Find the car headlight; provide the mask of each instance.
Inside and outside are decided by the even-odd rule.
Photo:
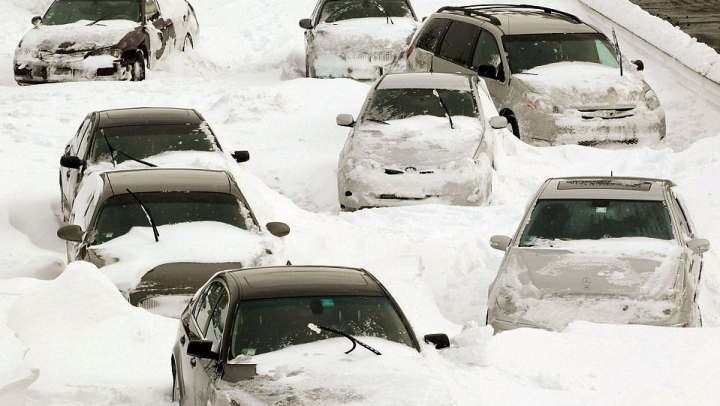
[[[86,54],[85,58],[92,56],[96,56],[109,55],[115,58],[119,58],[123,55],[123,50],[119,48],[111,47],[107,47],[109,48],[104,48],[96,50],[91,51]]]
[[[501,286],[496,297],[496,302],[499,308],[504,312],[509,315],[516,313],[518,309],[513,299],[517,294],[513,289],[507,286]]]
[[[534,93],[527,93],[526,105],[531,108],[540,112],[549,114],[552,113],[556,114],[560,112],[560,107],[556,105],[547,97],[540,94]]]
[[[645,93],[645,103],[648,109],[650,110],[654,110],[660,107],[660,103],[658,98],[655,92],[651,89]]]

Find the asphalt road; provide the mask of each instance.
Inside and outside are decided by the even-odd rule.
[[[665,20],[678,27],[691,36],[715,49],[720,54],[720,0],[629,0],[633,3],[641,7],[648,12]]]

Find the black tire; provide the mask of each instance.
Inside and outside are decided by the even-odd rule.
[[[146,76],[146,65],[144,51],[138,50],[135,57],[135,61],[131,68],[131,81],[141,81],[145,80]]]
[[[194,49],[194,43],[191,35],[188,33],[185,37],[183,44],[182,49],[183,52],[187,52],[189,50]]]
[[[513,113],[504,113],[503,115],[508,121],[508,125],[510,128],[512,132],[518,139],[522,139],[520,135],[519,125],[517,120]]]

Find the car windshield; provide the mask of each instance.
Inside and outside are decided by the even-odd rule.
[[[105,128],[97,131],[95,135],[89,161],[93,163],[100,162],[113,162],[108,144],[114,149],[137,159],[141,159],[167,152],[176,151],[220,151],[214,137],[209,131],[207,124],[146,125],[115,127]],[[120,163],[130,159],[122,154],[116,153],[114,158],[116,163]]]
[[[360,18],[375,17],[405,17],[412,18],[413,16],[409,4],[404,0],[330,0],[325,3],[320,14],[319,22],[325,22],[329,23],[343,20]]]
[[[413,347],[412,340],[409,333],[391,302],[386,297],[336,296],[279,298],[243,301],[238,305],[229,355],[231,359],[241,355],[255,355],[278,350],[287,347],[337,337],[338,335],[324,331],[317,333],[308,328],[309,323],[342,331],[354,337],[379,337]]]
[[[503,44],[509,59],[510,70],[515,73],[520,73],[539,66],[560,62],[588,62],[601,64],[612,67],[619,67],[615,50],[604,35],[597,33],[581,33],[569,34],[556,34],[507,35],[503,37]]]
[[[157,226],[189,222],[212,221],[225,223],[243,229],[248,229],[252,224],[249,212],[245,207],[234,195],[223,193],[201,192],[148,192],[135,194],[149,210]],[[95,243],[103,243],[128,233],[132,227],[150,227],[149,221],[143,209],[134,197],[129,194],[122,194],[110,198],[104,203],[99,213],[96,225],[96,232]]]
[[[443,106],[443,102],[451,116],[459,116],[478,117],[478,112],[473,95],[468,91],[464,91],[440,89],[389,89],[385,90],[379,90],[374,93],[363,116],[363,120],[387,121],[423,115],[446,117],[446,112]]]
[[[141,10],[141,4],[139,0],[60,0],[52,3],[43,18],[43,25],[57,25],[68,24],[83,20],[91,21],[120,19],[140,22]]]
[[[666,206],[660,201],[602,200],[539,200],[533,209],[529,221],[522,234],[519,246],[534,246],[539,239],[554,240],[579,240],[583,239],[596,240],[607,238],[643,237],[667,240],[673,239],[673,234],[670,217]]]

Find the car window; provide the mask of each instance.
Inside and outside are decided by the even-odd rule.
[[[643,237],[670,240],[674,238],[671,220],[667,207],[662,201],[597,200],[596,200],[539,200],[534,207],[527,225],[523,230],[520,246],[533,246],[540,240],[581,240],[585,239],[596,240],[608,238]]]
[[[70,144],[71,144],[69,153],[75,156],[79,156],[78,152],[80,144],[86,136],[88,127],[89,127],[91,121],[88,115],[82,123],[73,139]]]
[[[475,43],[480,31],[479,27],[466,23],[458,21],[452,21],[445,35],[442,39],[438,56],[461,65],[469,67],[471,66]]]
[[[441,18],[437,18],[428,22],[420,35],[415,47],[434,53],[439,39],[442,35],[449,22],[449,20]]]
[[[92,138],[90,135],[91,131],[90,130],[92,126],[92,120],[88,119],[86,124],[82,130],[83,131],[80,137],[80,141],[77,152],[77,156],[82,159],[86,159],[90,143],[92,142]]]
[[[574,34],[536,34],[503,36],[503,42],[510,66],[511,72],[520,73],[538,66],[561,62],[584,62],[597,63],[612,67],[619,66],[613,46],[609,43],[604,35],[597,33],[576,33]]]
[[[495,38],[489,31],[481,30],[481,32],[474,50],[472,63],[471,67],[478,72],[480,76],[487,77],[499,80],[504,82],[504,75],[499,47]]]
[[[325,22],[330,23],[350,19],[376,17],[376,18],[399,17],[413,18],[411,9],[407,1],[403,0],[330,0],[325,3],[320,14],[319,22]]]
[[[339,336],[324,331],[319,334],[307,327],[309,323],[335,329],[356,337],[373,336],[404,344],[413,347],[412,340],[408,331],[391,302],[385,297],[334,296],[336,297],[303,297],[240,301],[236,313],[230,351],[230,359],[240,355],[254,355],[278,350],[290,346],[331,338]]]
[[[87,21],[123,19],[139,22],[140,18],[141,3],[137,0],[105,0],[101,1],[93,0],[57,0],[51,4],[43,19],[43,25],[60,25],[74,23],[80,21]]]
[[[156,0],[145,0],[145,16],[148,21],[151,21],[156,20],[159,16],[159,8]]]
[[[229,308],[228,294],[223,287],[220,293],[220,296],[216,304],[208,321],[208,326],[205,335],[205,339],[210,340],[213,342],[212,348],[214,352],[219,352],[220,345]]]
[[[206,288],[206,292],[203,293],[197,303],[194,314],[196,322],[202,336],[205,336],[207,327],[215,305],[223,294],[228,295],[224,292],[224,288],[220,282],[215,281]]]
[[[675,203],[678,211],[678,218],[682,231],[689,237],[693,237],[693,230],[689,220],[686,214],[686,211],[683,206],[680,200],[675,197],[673,197]]]
[[[214,136],[205,122],[198,124],[188,124],[142,125],[104,128],[96,131],[90,155],[88,159],[91,163],[104,162],[112,162],[109,144],[116,152],[114,156],[116,164],[129,160],[128,155],[139,160],[167,152],[184,151],[221,151]]]
[[[465,91],[442,89],[386,89],[377,91],[372,95],[362,120],[376,120],[383,121],[394,120],[423,115],[429,115],[439,117],[445,117],[446,113],[443,102],[451,116],[458,116],[479,117],[478,109],[471,91]]]
[[[254,226],[250,212],[240,200],[233,194],[205,192],[147,192],[135,194],[142,202],[152,215],[153,219],[157,226],[190,222],[211,221],[221,222],[246,230]],[[101,244],[128,233],[132,227],[150,227],[150,223],[142,207],[131,194],[122,194],[109,198],[102,206],[95,225],[96,234],[95,243]]]

